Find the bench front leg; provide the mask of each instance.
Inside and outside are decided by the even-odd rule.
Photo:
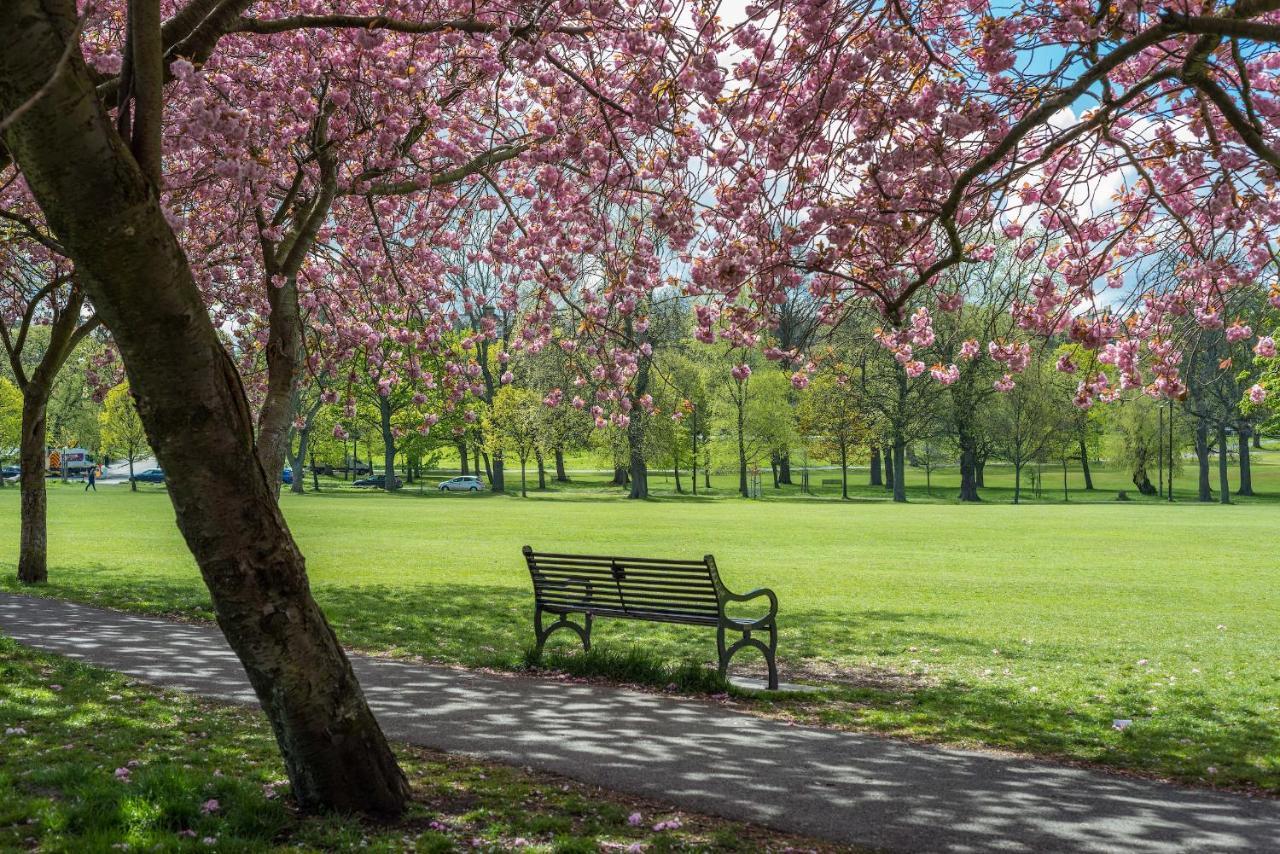
[[[539,604],[535,609],[536,656],[541,657],[546,640],[556,629],[565,628],[573,630],[582,640],[584,651],[590,652],[590,638],[593,622],[593,615],[584,611],[584,625],[580,625],[568,619],[568,614],[558,614],[556,621],[544,629],[543,624],[543,609]]]
[[[727,671],[730,661],[736,652],[748,646],[759,649],[764,656],[768,671],[768,690],[777,690],[779,685],[776,663],[777,633],[776,621],[763,626],[752,625],[744,628],[727,623],[723,619],[717,627],[717,650],[719,662],[719,673],[722,678],[727,678]],[[743,637],[726,647],[726,630],[729,626],[741,631]],[[752,636],[752,631],[766,630],[769,634],[768,644]]]

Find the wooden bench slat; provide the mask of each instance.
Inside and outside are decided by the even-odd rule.
[[[549,586],[561,586],[570,585],[585,588],[589,585],[595,587],[609,586],[614,588],[657,591],[668,591],[674,594],[698,595],[718,601],[718,597],[715,588],[705,584],[700,586],[673,582],[666,582],[661,579],[638,579],[631,577],[619,579],[608,576],[587,579],[580,576],[556,576],[542,575],[538,581]]]
[[[680,565],[706,568],[705,560],[689,560],[633,557],[619,556],[603,556],[557,553],[535,552],[530,556],[535,560],[548,559],[566,559],[578,561],[597,561],[606,563],[621,562],[649,563],[676,566]]]

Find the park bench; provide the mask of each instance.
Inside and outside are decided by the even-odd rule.
[[[713,555],[699,560],[675,560],[535,552],[527,545],[522,550],[530,570],[535,598],[536,653],[540,654],[547,639],[556,629],[567,628],[577,633],[588,651],[593,618],[606,617],[712,627],[716,628],[719,671],[723,678],[733,654],[745,647],[752,646],[763,652],[768,669],[768,688],[776,691],[778,684],[775,656],[777,644],[777,598],[773,591],[763,588],[742,595],[731,593],[720,579]],[[750,601],[764,596],[769,601],[767,614],[753,619],[730,616],[725,608],[729,603]],[[727,646],[726,633],[742,634],[740,639]],[[558,618],[551,625],[543,627],[544,613]],[[572,614],[583,614],[583,626],[568,619]],[[752,635],[756,632],[768,633],[767,643]]]

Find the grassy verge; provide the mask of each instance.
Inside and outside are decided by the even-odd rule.
[[[166,851],[392,851],[521,850],[561,852],[824,849],[814,843],[750,826],[677,811],[552,776],[401,745],[396,750],[413,786],[414,802],[406,816],[395,824],[377,825],[342,816],[302,816],[293,808],[274,741],[260,712],[205,702],[178,692],[160,690],[56,656],[32,651],[0,636],[0,850],[61,852]]]
[[[1275,492],[1231,507],[1149,502],[1024,506],[896,505],[867,501],[662,498],[651,502],[627,502],[582,486],[538,498],[344,493],[283,497],[283,508],[305,553],[315,593],[344,642],[355,649],[425,661],[508,669],[524,667],[532,639],[529,584],[518,548],[682,556],[714,553],[731,588],[773,587],[781,600],[780,662],[784,678],[822,682],[827,688],[815,698],[744,701],[753,710],[815,723],[962,745],[983,745],[1075,760],[1202,784],[1280,791],[1280,570],[1274,560]],[[96,495],[54,485],[50,491],[50,585],[45,594],[160,614],[209,619],[209,598],[175,528],[164,492],[105,487]],[[581,656],[568,633],[553,641],[544,664],[556,670],[686,690],[719,690],[705,670],[714,657],[714,638],[705,630],[603,620],[596,623],[594,656]],[[0,494],[0,543],[16,543],[17,491]],[[1259,457],[1258,489],[1275,490],[1275,454]],[[0,589],[15,589],[12,550],[0,550]],[[1123,732],[1111,728],[1117,718],[1135,722]],[[740,667],[759,667],[746,652]]]

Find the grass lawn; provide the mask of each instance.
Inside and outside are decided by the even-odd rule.
[[[621,797],[552,776],[401,745],[395,748],[413,788],[414,802],[405,817],[392,824],[369,824],[341,816],[301,817],[292,806],[282,764],[268,725],[259,711],[198,701],[185,694],[142,686],[121,676],[34,651],[0,637],[0,850],[57,852],[168,851],[309,851],[442,852],[463,850],[584,852],[638,850],[651,851],[826,850],[808,841],[733,822],[676,812],[641,800]],[[654,832],[653,825],[675,819],[678,826]]]
[[[815,698],[752,701],[763,714],[957,744],[982,745],[1063,757],[1190,781],[1280,792],[1280,574],[1275,543],[1280,510],[1280,452],[1257,459],[1254,499],[1227,506],[1152,501],[1108,502],[1125,483],[1118,472],[1097,471],[1098,491],[1008,505],[1009,472],[992,466],[986,505],[953,504],[954,472],[935,473],[933,502],[924,495],[923,472],[911,473],[912,505],[889,504],[880,490],[860,486],[852,502],[767,489],[763,502],[726,497],[734,480],[720,475],[715,496],[675,497],[661,490],[656,500],[629,503],[597,481],[529,497],[444,495],[411,486],[393,496],[345,489],[282,498],[286,514],[306,555],[315,592],[345,643],[352,647],[427,660],[506,668],[523,667],[532,638],[529,581],[518,548],[684,556],[714,553],[728,584],[739,590],[771,585],[781,598],[780,664],[785,678],[820,681],[829,687]],[[104,486],[97,495],[55,485],[50,490],[50,579],[46,594],[158,613],[209,618],[208,597],[173,524],[172,510],[161,488],[130,494],[124,486]],[[547,665],[664,685],[682,664],[714,660],[712,631],[600,620],[595,635],[599,651],[584,660],[565,633]],[[18,490],[0,491],[0,587],[14,589]],[[1120,717],[1135,722],[1122,733],[1111,726]],[[759,666],[746,651],[742,666]]]

